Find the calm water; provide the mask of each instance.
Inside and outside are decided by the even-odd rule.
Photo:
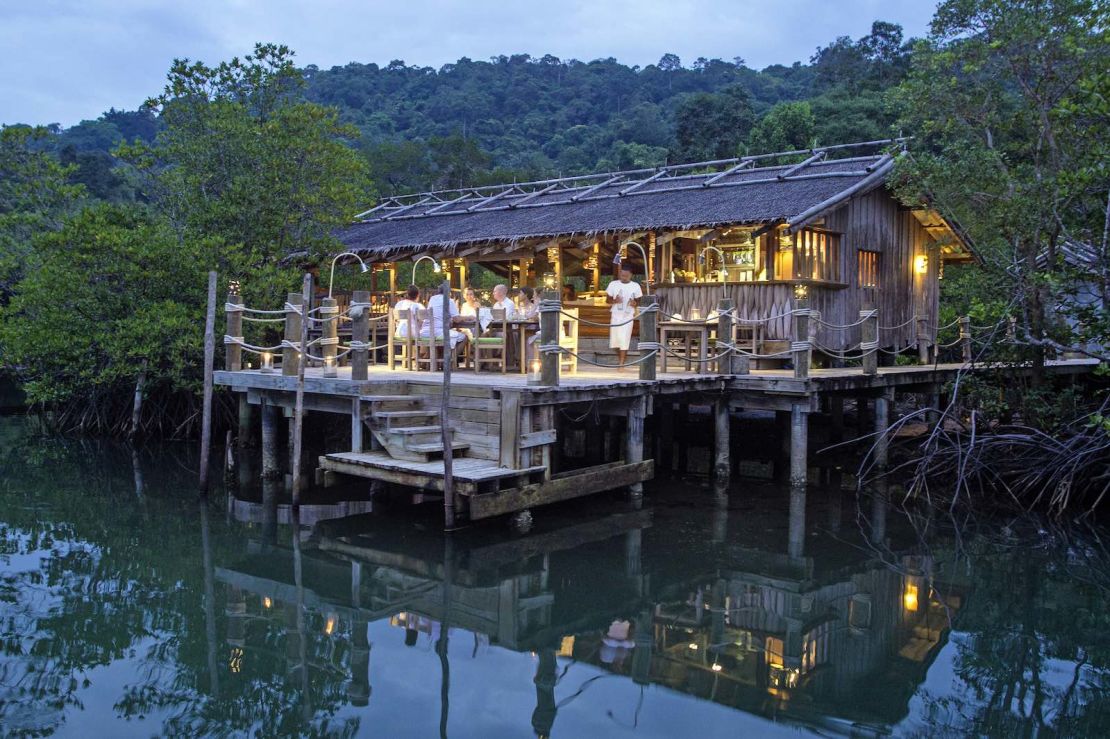
[[[796,504],[792,541],[790,496],[772,487],[739,482],[725,496],[694,480],[657,483],[638,512],[613,499],[540,510],[532,533],[517,537],[500,525],[474,527],[444,541],[435,512],[392,503],[315,498],[294,521],[279,487],[216,493],[205,506],[196,502],[190,447],[164,446],[133,452],[125,447],[35,438],[18,421],[0,419],[0,734],[61,736],[282,735],[509,737],[715,737],[797,735],[1106,735],[1110,730],[1109,558],[1094,529],[1061,530],[1024,521],[966,520],[959,527],[825,490],[810,491],[803,536]]]

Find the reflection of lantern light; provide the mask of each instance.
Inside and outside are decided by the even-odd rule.
[[[261,372],[266,373],[271,373],[274,371],[273,364],[273,352],[265,351],[261,353],[262,363]]]
[[[267,609],[271,608],[273,604],[272,599],[268,596],[263,598],[262,603],[263,607]]]
[[[334,615],[329,615],[325,623],[324,632],[327,635],[331,635],[335,630],[337,623],[337,617]]]
[[[916,585],[908,584],[905,586],[904,599],[904,605],[906,611],[915,612],[918,610],[918,595],[919,591]]]
[[[238,647],[236,647],[231,650],[229,661],[229,668],[232,673],[238,673],[241,671],[243,655],[244,653],[242,649]]]
[[[915,257],[914,262],[914,269],[916,273],[923,275],[928,273],[928,256],[925,254],[920,254]]]

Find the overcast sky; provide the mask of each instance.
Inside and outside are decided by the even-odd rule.
[[[293,47],[299,64],[326,68],[352,61],[384,64],[394,59],[436,67],[464,56],[481,60],[497,54],[527,53],[585,60],[612,56],[627,64],[644,65],[656,62],[664,53],[674,52],[688,65],[699,56],[729,59],[740,56],[753,68],[808,60],[816,48],[841,35],[864,36],[875,18],[902,24],[908,37],[924,35],[936,3],[931,0],[563,0],[559,2],[515,2],[511,0],[392,0],[169,0],[0,0],[0,123],[60,123],[67,126],[98,115],[110,107],[133,109],[161,89],[172,58],[184,57],[212,63],[249,52],[255,41],[276,41]]]

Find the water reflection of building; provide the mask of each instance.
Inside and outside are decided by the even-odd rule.
[[[537,654],[535,732],[546,736],[555,721],[554,676],[556,660],[569,657],[645,684],[655,684],[748,712],[826,729],[895,722],[947,630],[949,609],[960,607],[960,600],[932,581],[929,560],[905,556],[890,567],[861,554],[831,569],[812,557],[794,557],[752,548],[717,549],[717,557],[699,560],[700,571],[675,565],[667,551],[666,532],[651,530],[652,512],[638,510],[512,539],[450,542],[434,531],[424,534],[373,525],[370,516],[320,522],[298,552],[273,546],[230,569],[217,569],[216,576],[246,603],[233,609],[245,618],[292,612],[299,601],[313,614],[306,633],[299,633],[295,618],[284,618],[290,680],[297,676],[299,649],[307,647],[309,668],[332,674],[344,673],[349,702],[364,706],[370,698],[368,623],[388,619],[409,640],[422,639],[438,647],[448,632],[464,629],[490,645]],[[894,702],[874,700],[878,682],[896,677],[906,690]],[[252,648],[229,617],[229,645],[249,653]],[[297,568],[302,573],[300,588],[290,579]]]

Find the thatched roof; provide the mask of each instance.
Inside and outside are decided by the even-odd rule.
[[[828,149],[788,153],[805,158],[795,165],[756,166],[771,155],[493,187],[428,193],[386,199],[337,234],[346,249],[382,260],[429,250],[452,251],[465,245],[500,242],[512,245],[530,239],[597,235],[606,233],[780,222],[796,229],[853,196],[882,185],[894,162],[891,154],[878,154],[826,161]],[[866,147],[891,142],[867,142]]]

